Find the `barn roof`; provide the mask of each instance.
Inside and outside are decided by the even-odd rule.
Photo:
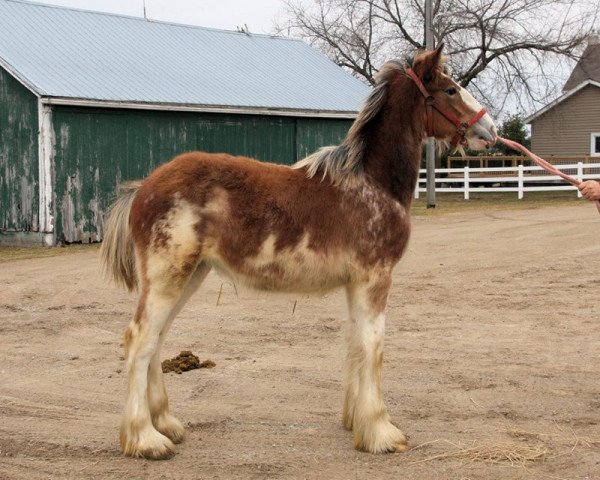
[[[56,103],[130,105],[149,106],[171,106],[175,109],[184,108],[211,107],[219,109],[262,110],[279,112],[352,113],[356,112],[370,88],[340,68],[323,55],[301,41],[264,35],[249,34],[147,20],[142,18],[57,7],[14,0],[0,0],[0,64],[37,95]]]

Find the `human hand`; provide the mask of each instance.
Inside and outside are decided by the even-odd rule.
[[[583,196],[587,199],[591,201],[600,200],[600,182],[593,180],[589,180],[581,183],[578,187]]]

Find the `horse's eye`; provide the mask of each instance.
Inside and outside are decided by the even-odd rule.
[[[457,89],[455,87],[451,87],[445,90],[445,92],[450,96],[452,96],[456,94],[457,93]]]

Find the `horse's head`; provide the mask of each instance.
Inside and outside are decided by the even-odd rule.
[[[406,68],[406,73],[412,78],[424,97],[426,108],[426,134],[455,147],[460,145],[475,150],[481,150],[487,148],[495,143],[497,134],[494,122],[477,100],[464,88],[451,78],[444,66],[444,60],[442,55],[443,43],[437,49],[431,52],[424,52],[417,55],[411,68]]]

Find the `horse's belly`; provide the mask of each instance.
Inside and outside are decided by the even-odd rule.
[[[274,255],[270,258],[246,258],[241,265],[233,265],[221,258],[213,260],[214,266],[231,278],[234,282],[245,285],[258,290],[290,292],[321,292],[333,289],[348,283],[351,275],[348,266],[348,262],[335,256],[317,255],[283,255]]]

